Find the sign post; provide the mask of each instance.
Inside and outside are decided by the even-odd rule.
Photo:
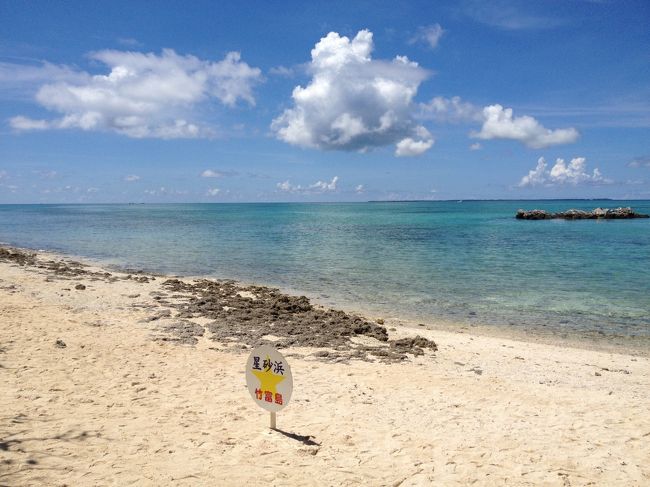
[[[293,381],[290,367],[285,358],[274,348],[265,345],[254,349],[249,356],[246,365],[246,377],[247,387],[254,401],[261,407],[270,412],[270,429],[276,429],[276,413],[284,408],[290,400],[293,388]]]

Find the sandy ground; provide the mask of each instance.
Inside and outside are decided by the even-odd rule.
[[[246,389],[243,369],[249,350],[210,340],[207,333],[193,346],[162,340],[159,321],[146,321],[156,303],[151,296],[161,291],[161,278],[151,281],[89,279],[87,275],[57,280],[46,270],[0,261],[0,485],[391,485],[650,485],[650,363],[649,358],[444,331],[416,330],[438,344],[439,350],[396,363],[356,360],[337,362],[316,355],[324,349],[294,347],[283,350],[292,367],[295,387],[291,404],[278,415],[278,432],[268,429],[269,415],[254,404]],[[415,330],[399,327],[389,332],[393,339],[415,334]]]

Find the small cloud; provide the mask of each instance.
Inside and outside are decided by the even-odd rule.
[[[205,178],[216,178],[229,177],[238,175],[238,173],[234,171],[221,171],[209,169],[206,169],[201,173],[200,177]]]
[[[567,166],[564,159],[558,158],[552,168],[549,171],[544,157],[540,157],[535,168],[522,178],[518,185],[519,187],[552,186],[569,184],[573,185],[584,184],[611,184],[612,180],[604,178],[598,168],[595,168],[591,174],[587,171],[586,164],[586,158],[582,157],[573,158]]]
[[[287,181],[277,183],[276,187],[282,192],[293,192],[303,188],[300,186],[295,186],[291,184],[289,180],[285,180]]]
[[[0,81],[3,91],[16,91],[21,92],[28,91],[31,96],[35,86],[42,83],[56,83],[60,82],[81,83],[86,82],[90,76],[88,73],[81,72],[64,65],[57,65],[46,62],[32,63],[13,63],[0,61]]]
[[[132,48],[135,47],[141,47],[142,43],[137,40],[133,38],[125,37],[119,37],[121,38],[117,38],[117,42],[122,45],[128,47]]]
[[[555,28],[566,24],[566,20],[559,17],[552,17],[535,11],[535,3],[533,2],[506,0],[492,0],[488,3],[481,0],[463,0],[461,9],[463,14],[480,23],[501,29],[514,31],[521,30],[539,30]]]
[[[472,151],[477,151],[481,149],[482,149],[482,145],[478,142],[474,143],[473,143],[469,146],[469,150]]]
[[[627,164],[628,167],[635,168],[646,167],[650,168],[650,157],[639,157],[635,158]]]
[[[141,178],[140,176],[132,174],[133,175],[128,175],[123,178],[124,181],[129,182],[134,182],[140,180]]]
[[[46,130],[52,127],[51,126],[50,122],[40,119],[31,119],[27,117],[21,116],[16,116],[9,119],[9,123],[11,127],[15,130],[20,131],[29,131]]]
[[[363,184],[360,184],[355,187],[355,191],[357,194],[361,194],[365,192],[365,189]]]
[[[144,193],[150,195],[158,195],[162,196],[175,195],[184,195],[188,194],[188,190],[177,190],[171,189],[163,186],[158,189],[148,189],[144,190]]]
[[[57,178],[58,174],[57,171],[51,170],[33,170],[32,172],[33,174],[37,174],[41,179],[53,179]]]
[[[439,42],[445,31],[444,32],[443,28],[437,23],[432,25],[419,27],[417,33],[410,41],[411,44],[418,42],[424,43],[425,44],[432,49],[435,49],[438,45]]]
[[[337,183],[340,177],[336,176],[329,182],[318,181],[308,187],[311,189],[322,192],[329,191],[335,191],[337,188]]]
[[[201,177],[206,178],[218,178],[224,176],[221,172],[208,169],[201,173]]]
[[[434,144],[435,140],[427,130],[423,127],[419,127],[417,132],[418,140],[411,137],[404,138],[396,144],[395,156],[399,157],[408,157],[419,156],[431,148]]]
[[[471,133],[471,137],[487,140],[496,139],[506,139],[519,141],[527,146],[535,149],[544,148],[554,145],[573,143],[578,139],[580,133],[574,128],[548,129],[539,123],[535,118],[526,115],[514,117],[512,108],[505,108],[501,105],[495,104],[480,108],[456,96],[451,98],[435,97],[427,103],[420,103],[418,118],[423,119],[429,119],[444,123],[458,123],[481,122],[482,126],[480,131]],[[472,145],[469,149],[477,150],[481,145]]]
[[[430,119],[446,123],[479,122],[484,120],[482,109],[468,102],[463,101],[460,97],[456,96],[451,98],[439,97],[434,97],[427,104],[422,103],[419,105],[420,111],[419,118]]]
[[[279,191],[288,193],[309,194],[318,194],[328,192],[333,192],[337,190],[337,185],[339,180],[339,176],[334,176],[331,181],[318,181],[305,187],[298,185],[292,185],[289,180],[283,182],[277,183],[276,187]]]
[[[211,196],[213,197],[218,195],[221,191],[221,189],[219,188],[209,188],[206,193],[207,196]]]
[[[275,67],[271,67],[269,70],[269,74],[276,76],[285,77],[289,78],[294,76],[294,69],[283,66],[279,66]]]
[[[87,193],[95,193],[99,191],[99,189],[94,187],[90,187],[86,189]]]
[[[483,109],[484,122],[480,131],[473,133],[472,137],[485,140],[496,139],[505,139],[516,140],[533,149],[538,149],[556,145],[572,143],[578,139],[580,133],[574,128],[568,128],[551,130],[544,127],[534,117],[526,116],[514,117],[512,109],[497,104],[488,106]]]

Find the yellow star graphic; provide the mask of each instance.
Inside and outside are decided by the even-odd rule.
[[[270,370],[253,370],[252,372],[260,381],[260,389],[264,391],[268,391],[274,394],[276,393],[276,386],[286,378],[281,375],[276,375]],[[270,357],[268,355],[266,359],[270,361]]]

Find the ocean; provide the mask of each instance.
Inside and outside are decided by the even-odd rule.
[[[223,278],[278,287],[289,292],[307,295],[322,304],[379,316],[398,317],[415,321],[548,329],[564,333],[587,331],[605,335],[650,337],[650,219],[606,221],[518,221],[514,217],[517,208],[556,210],[630,206],[642,213],[650,213],[650,201],[545,201],[463,201],[385,202],[328,204],[303,203],[95,205],[0,205],[0,242],[21,247],[51,250],[119,266],[169,274]]]

